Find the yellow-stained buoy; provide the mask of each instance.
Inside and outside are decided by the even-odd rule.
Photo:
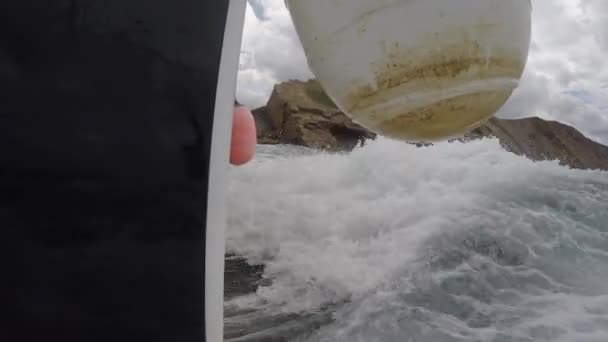
[[[527,62],[531,32],[531,0],[428,0],[286,0],[297,32],[306,53],[310,68],[333,101],[356,122],[381,135],[407,141],[430,142],[457,137],[480,125],[495,114],[504,104],[517,86]]]

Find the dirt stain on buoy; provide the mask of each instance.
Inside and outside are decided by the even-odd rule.
[[[394,44],[386,49],[384,61],[375,67],[375,84],[367,84],[355,85],[345,99],[345,107],[348,113],[370,129],[384,135],[405,140],[434,141],[460,135],[489,119],[507,100],[516,86],[525,66],[525,57],[515,51],[485,50],[467,34],[462,34],[460,39],[453,39],[454,33],[440,36],[451,38],[452,44],[443,44],[440,49],[425,47],[405,50]],[[456,93],[451,97],[438,97],[437,101],[431,101],[427,98],[422,104],[417,104],[415,100],[408,100],[409,94],[441,93],[442,89],[448,93],[453,89],[473,81],[494,80],[512,80],[512,82],[504,82],[503,86],[497,86],[480,89],[467,93]]]

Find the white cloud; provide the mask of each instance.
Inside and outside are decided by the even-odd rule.
[[[509,101],[497,115],[501,117],[525,117],[534,115],[556,120],[573,125],[591,137],[608,144],[608,68],[604,66],[608,50],[608,0],[533,0],[533,40],[528,64],[520,86]],[[237,92],[239,100],[248,106],[255,107],[265,104],[275,83],[293,79],[307,79],[313,77],[307,66],[306,60],[283,0],[254,0],[258,16],[254,13],[252,5],[248,5],[243,44],[243,52]]]
[[[265,104],[275,84],[279,82],[291,79],[306,79],[314,77],[308,68],[304,53],[288,13],[282,0],[256,0],[257,4],[264,7],[264,19],[258,18],[249,3],[245,20],[237,96],[240,102],[254,108]]]

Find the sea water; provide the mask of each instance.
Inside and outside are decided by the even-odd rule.
[[[324,318],[290,334],[283,331],[281,337],[297,341],[423,341],[428,342],[451,341],[608,341],[608,172],[573,170],[552,161],[535,162],[505,151],[495,139],[487,139],[465,143],[442,143],[422,148],[390,140],[380,139],[350,153],[329,154],[291,146],[260,146],[256,160],[244,167],[231,169],[227,251],[246,257],[250,263],[264,264],[267,284],[253,294],[225,304],[272,318],[265,335],[257,335],[260,341],[272,339],[273,317],[295,317],[295,322],[321,313]]]

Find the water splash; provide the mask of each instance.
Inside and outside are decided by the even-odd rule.
[[[489,139],[467,143],[443,143],[424,148],[382,139],[349,154],[331,155],[303,149],[279,147],[262,147],[257,160],[247,167],[232,170],[229,202],[230,212],[227,249],[266,265],[265,276],[272,280],[272,285],[260,289],[248,305],[287,314],[313,312],[342,302],[333,323],[299,339],[316,341],[608,341],[608,310],[602,309],[608,298],[608,177],[605,172],[570,170],[550,161],[533,162],[504,151],[497,141]]]

